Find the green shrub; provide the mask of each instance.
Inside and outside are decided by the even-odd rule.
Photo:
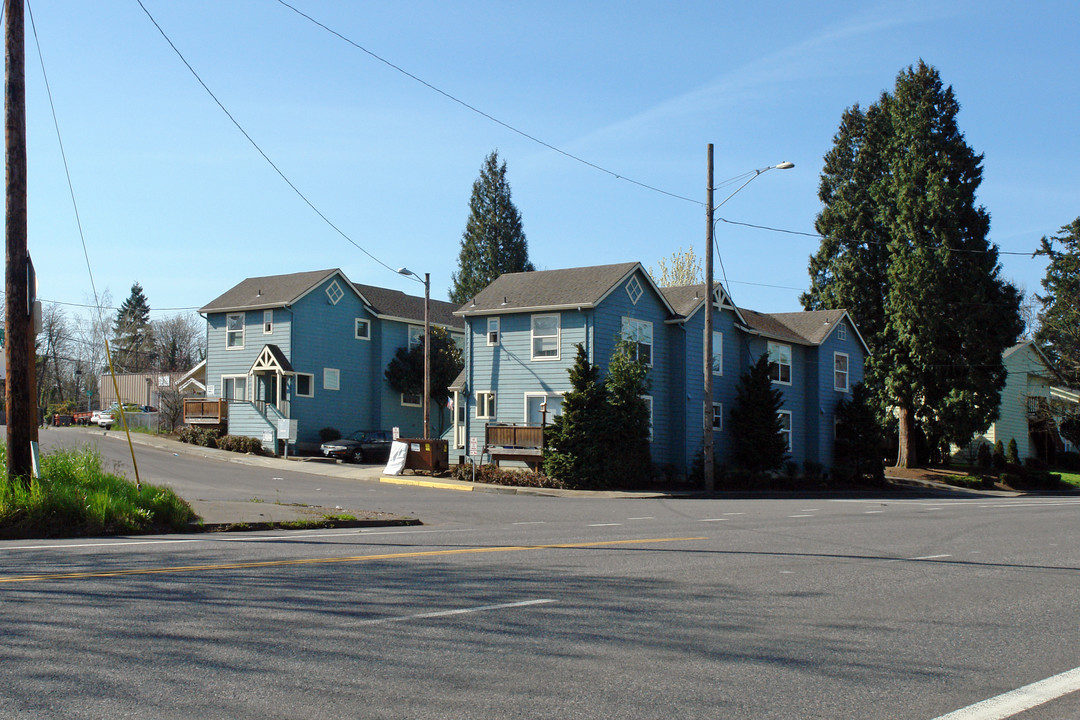
[[[1006,456],[1006,462],[1009,464],[1019,464],[1020,460],[1018,454],[1018,447],[1014,437],[1009,441]]]
[[[803,476],[807,481],[816,482],[822,480],[824,476],[824,466],[820,463],[808,460],[803,463]]]
[[[496,467],[494,464],[476,465],[475,482],[480,483],[508,486],[563,489],[567,488],[567,484],[560,480],[532,471]],[[473,467],[468,463],[463,463],[453,467],[453,477],[458,480],[473,481]]]
[[[988,443],[983,442],[979,444],[977,453],[976,462],[977,467],[984,470],[989,469],[992,464],[992,455],[990,447]]]
[[[1004,469],[1007,461],[1006,460],[1004,446],[1003,442],[1000,439],[995,442],[992,458],[992,465],[995,470],[1000,471]]]

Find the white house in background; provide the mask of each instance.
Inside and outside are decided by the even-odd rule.
[[[972,453],[980,444],[987,443],[992,445],[1000,440],[1006,448],[1011,440],[1015,440],[1020,461],[1033,457],[1045,460],[1055,453],[1068,449],[1057,431],[1056,424],[1047,422],[1051,417],[1059,422],[1066,409],[1080,407],[1080,393],[1056,385],[1059,376],[1044,353],[1030,340],[1011,347],[1002,354],[1007,373],[1006,383],[1001,395],[998,418],[985,433],[974,438],[970,446],[956,454]]]

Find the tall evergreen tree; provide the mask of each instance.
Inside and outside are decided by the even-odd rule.
[[[859,324],[872,352],[866,363],[866,381],[875,391],[881,408],[890,408],[898,417],[900,441],[899,466],[918,464],[915,440],[920,429],[934,448],[949,442],[964,442],[994,421],[1006,375],[1001,354],[1021,333],[1020,292],[1001,277],[997,246],[988,243],[989,213],[975,201],[982,174],[982,157],[968,146],[956,123],[959,106],[950,87],[943,87],[937,70],[921,62],[899,74],[893,93],[886,93],[863,114],[857,107],[846,112],[832,151],[827,155],[819,195],[825,206],[816,223],[824,241],[810,263],[811,289],[801,298],[806,309],[847,307]]]
[[[544,472],[549,476],[583,486],[599,486],[604,481],[602,436],[606,427],[609,408],[606,388],[601,381],[599,367],[589,361],[583,345],[577,343],[575,364],[568,370],[571,390],[563,395],[561,414],[555,417],[550,427],[545,431]]]
[[[636,345],[624,339],[619,341],[608,365],[608,371],[605,381],[610,409],[607,429],[599,438],[593,438],[594,442],[606,443],[608,448],[604,455],[605,471],[609,485],[623,487],[635,484],[635,480],[647,480],[651,470],[650,437],[650,413],[645,397],[648,392],[648,367],[644,361],[638,358]]]
[[[772,384],[768,355],[763,353],[739,380],[736,389],[736,399],[731,411],[731,431],[733,443],[733,461],[736,466],[755,473],[779,469],[787,453],[787,442],[781,434],[782,427],[779,412],[783,406],[783,394]]]
[[[1080,387],[1080,216],[1071,223],[1061,228],[1059,235],[1051,238],[1043,237],[1040,249],[1034,254],[1048,257],[1050,261],[1041,284],[1045,294],[1035,296],[1041,305],[1038,317],[1040,324],[1035,336],[1068,384],[1074,387]]]
[[[465,230],[462,236],[458,271],[452,275],[452,286],[449,293],[451,301],[460,304],[475,296],[494,280],[504,273],[530,271],[535,269],[528,256],[527,243],[519,212],[511,199],[511,189],[506,177],[506,162],[499,163],[497,151],[493,151],[485,160],[478,178],[473,185],[470,201],[470,213]]]
[[[154,338],[150,320],[150,307],[141,285],[136,281],[131,287],[130,296],[120,305],[113,327],[113,362],[117,371],[130,372],[141,372],[154,367],[156,356]]]

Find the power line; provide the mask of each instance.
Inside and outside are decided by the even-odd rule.
[[[271,167],[304,203],[324,221],[327,225],[348,242],[366,255],[372,260],[389,271],[397,274],[396,270],[385,263],[359,244],[334,223],[321,211],[314,204],[284,173],[273,161],[236,119],[201,78],[156,20],[149,12],[141,0],[136,1],[158,31],[191,73],[207,93],[240,132]]]
[[[283,0],[278,0],[279,3],[313,24],[387,66],[446,98],[520,136],[568,158],[612,177],[667,196],[700,205],[704,203],[633,179],[584,159],[547,142],[504,121],[445,91],[373,52]]]

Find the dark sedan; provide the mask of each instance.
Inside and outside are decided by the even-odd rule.
[[[388,458],[392,442],[392,434],[387,431],[375,431],[359,430],[343,438],[322,443],[321,450],[323,456],[337,458],[345,461],[360,462],[369,462],[384,461]]]

